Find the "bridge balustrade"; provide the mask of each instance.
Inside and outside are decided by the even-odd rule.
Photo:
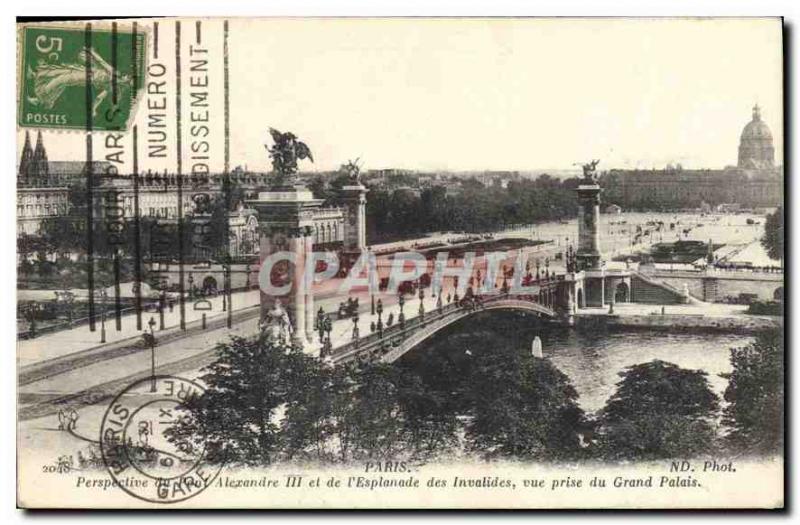
[[[461,300],[458,304],[452,303],[427,312],[424,317],[419,316],[406,320],[404,324],[396,324],[383,330],[382,336],[379,332],[374,332],[356,341],[352,341],[333,350],[332,354],[333,360],[340,361],[348,358],[373,354],[377,355],[384,354],[403,343],[407,338],[428,326],[438,322],[445,318],[464,312],[480,310],[498,301],[516,300],[521,303],[531,303],[549,307],[535,294],[519,294],[504,293],[496,295],[486,296],[478,300],[473,301],[466,299]],[[545,299],[553,294],[556,287],[551,285],[546,288]]]

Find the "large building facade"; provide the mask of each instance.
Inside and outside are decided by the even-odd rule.
[[[135,217],[137,202],[140,217],[163,223],[175,223],[180,216],[186,219],[188,227],[199,227],[211,220],[201,204],[223,197],[222,176],[182,176],[180,187],[177,175],[147,171],[139,175],[135,181],[129,176],[95,179],[93,189],[95,218],[102,221],[109,208],[115,208],[114,213],[128,222]],[[17,186],[17,234],[35,235],[41,232],[42,226],[47,220],[78,214],[70,199],[70,194],[85,195],[86,175],[86,163],[78,161],[50,161],[40,132],[34,148],[27,133],[18,169]],[[229,214],[230,239],[229,254],[237,258],[258,255],[258,217],[254,210],[240,206],[244,201],[257,195],[259,189],[268,186],[268,175],[249,172],[236,168],[230,175],[233,210]],[[341,206],[328,206],[315,209],[313,235],[315,249],[337,250],[343,246],[348,221],[346,208]],[[103,173],[106,162],[94,162],[93,173]],[[196,253],[197,257],[206,257],[206,253]],[[74,219],[85,221],[85,215]]]
[[[626,209],[667,209],[700,208],[705,205],[736,204],[743,207],[767,208],[781,205],[783,200],[783,168],[775,163],[775,150],[771,132],[761,118],[760,107],[754,106],[752,119],[744,128],[740,136],[737,165],[719,169],[684,169],[679,166],[658,170],[629,170],[613,169],[605,173],[600,181],[604,189],[604,197],[607,202],[619,205]]]

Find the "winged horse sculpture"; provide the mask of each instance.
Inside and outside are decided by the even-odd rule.
[[[92,108],[92,115],[96,116],[98,108],[112,90],[112,84],[115,71],[94,49],[88,50],[84,48],[78,53],[77,63],[69,64],[51,64],[41,63],[34,69],[28,67],[27,78],[32,81],[33,96],[27,96],[28,102],[48,110],[53,108],[66,89],[72,87],[86,87],[87,69],[91,71],[91,85],[95,93],[95,97]],[[118,89],[122,91],[129,88],[130,77],[126,75],[118,75],[117,80]],[[89,60],[89,68],[86,67]]]

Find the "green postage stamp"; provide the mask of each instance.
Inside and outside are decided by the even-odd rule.
[[[20,126],[53,129],[76,129],[100,131],[125,130],[137,95],[143,84],[146,45],[144,32],[118,31],[114,28],[96,28],[87,24],[70,28],[25,26],[20,29],[20,59],[18,106],[18,121]]]

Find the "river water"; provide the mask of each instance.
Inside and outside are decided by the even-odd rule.
[[[586,412],[601,409],[615,389],[620,373],[627,367],[657,359],[667,361],[685,368],[707,371],[709,381],[714,391],[721,396],[728,382],[718,375],[730,371],[730,348],[748,345],[754,338],[735,334],[714,334],[662,333],[643,331],[621,331],[585,332],[562,326],[540,324],[538,320],[524,314],[508,313],[487,313],[460,324],[451,326],[403,358],[403,364],[410,367],[431,381],[450,381],[449,374],[465,374],[470,365],[470,357],[480,352],[490,352],[502,345],[528,353],[534,337],[538,335],[542,341],[544,356],[570,378],[580,396],[579,403]]]

